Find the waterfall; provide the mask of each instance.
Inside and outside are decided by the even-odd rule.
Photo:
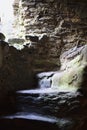
[[[14,0],[0,0],[0,32],[4,33],[7,39],[6,40],[12,35],[14,30],[13,27],[14,16],[13,9],[13,4]]]

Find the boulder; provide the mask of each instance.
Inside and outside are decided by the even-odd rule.
[[[84,79],[86,79],[87,74],[85,70],[85,74],[84,75],[84,71],[87,67],[87,45],[83,45],[85,46],[77,47],[77,46],[73,48],[68,51],[64,52],[60,57],[61,65],[60,71],[59,71],[55,74],[53,75],[52,79],[52,83],[51,87],[53,88],[57,88],[62,91],[75,91],[81,88],[86,86],[86,84],[84,83],[85,85],[83,86],[82,86]]]

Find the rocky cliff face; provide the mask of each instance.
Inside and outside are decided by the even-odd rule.
[[[57,65],[59,65],[59,59],[60,53],[65,52],[63,51],[67,50],[76,45],[82,45],[86,43],[87,39],[87,13],[86,15],[87,9],[87,4],[86,0],[81,1],[81,0],[76,1],[74,0],[49,0],[15,0],[14,5],[14,11],[16,18],[15,25],[19,31],[18,34],[19,37],[21,37],[25,38],[26,43],[27,43],[35,49],[37,57],[37,63],[41,62],[41,59],[43,59],[42,61],[44,64],[44,60],[47,64],[49,64],[53,65],[53,68],[57,68]]]
[[[60,54],[74,46],[78,46],[86,44],[87,38],[87,13],[86,15],[87,9],[87,2],[84,0],[83,1],[79,0],[78,1],[72,0],[71,1],[67,0],[28,0],[15,0],[13,5],[14,9],[15,20],[14,23],[14,27],[17,31],[16,35],[18,39],[14,39],[18,46],[21,41],[25,44],[25,47],[21,50],[17,50],[13,47],[10,47],[8,54],[4,59],[4,63],[2,68],[0,70],[0,83],[1,89],[0,89],[4,94],[4,90],[9,88],[10,89],[13,85],[13,89],[17,87],[17,89],[22,89],[26,87],[31,86],[32,88],[32,82],[34,82],[32,74],[33,74],[46,71],[52,71],[57,70],[60,65]],[[5,87],[8,86],[8,88]]]

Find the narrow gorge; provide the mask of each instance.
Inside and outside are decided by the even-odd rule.
[[[38,129],[47,130],[86,130],[87,128],[87,90],[87,33],[87,0],[80,1],[82,0],[22,0],[10,0],[5,6],[5,0],[1,3],[0,14],[0,92],[1,90],[0,99],[0,129],[2,130],[7,128],[10,130]]]

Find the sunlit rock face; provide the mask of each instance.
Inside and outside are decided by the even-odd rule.
[[[86,7],[87,3],[86,1],[80,1],[80,0],[76,2],[75,0],[70,1],[60,0],[29,0],[31,1],[25,0],[9,0],[10,2],[3,6],[0,4],[2,10],[1,12],[1,31],[5,30],[4,31],[6,35],[6,39],[9,35],[10,42],[12,38],[13,40],[10,45],[14,44],[15,47],[20,49],[24,47],[19,45],[20,44],[27,44],[30,46],[29,47],[33,48],[37,60],[33,63],[40,67],[44,65],[48,65],[44,68],[48,68],[46,70],[54,70],[58,69],[60,65],[60,61],[59,60],[60,54],[74,46],[78,44],[82,45],[86,43],[87,37],[87,29],[86,24],[87,18],[87,14],[85,13],[87,9]],[[25,41],[20,43],[18,43],[19,39],[21,39]],[[15,43],[14,42],[14,39],[18,39],[17,43]],[[40,71],[44,71],[45,69],[37,69]],[[4,15],[3,17],[2,12],[3,10],[5,17]],[[5,4],[4,0],[3,1]]]
[[[15,19],[14,25],[16,29],[16,32],[17,36],[25,39],[25,44],[28,43],[30,48],[31,47],[34,48],[36,51],[37,59],[37,63],[39,67],[41,65],[46,62],[48,64],[53,66],[52,69],[54,68],[58,69],[59,65],[60,67],[60,62],[59,60],[60,54],[69,49],[72,47],[76,46],[78,44],[83,45],[86,43],[87,37],[87,29],[86,24],[87,18],[87,14],[85,13],[87,9],[86,7],[87,3],[86,1],[80,1],[82,0],[77,1],[73,0],[69,1],[71,0],[64,1],[66,0],[32,0],[15,0],[13,5],[14,9]],[[41,64],[41,59],[43,59]],[[30,38],[33,37],[33,40]]]
[[[60,90],[71,91],[80,89],[82,87],[84,88],[86,85],[82,86],[83,83],[83,81],[87,75],[85,71],[85,75],[84,76],[84,71],[87,66],[87,45],[80,47],[75,47],[73,48],[68,51],[67,51],[60,56],[61,66],[60,71],[58,73],[54,74],[54,76],[52,78],[52,86],[50,87],[55,88],[56,88]]]

